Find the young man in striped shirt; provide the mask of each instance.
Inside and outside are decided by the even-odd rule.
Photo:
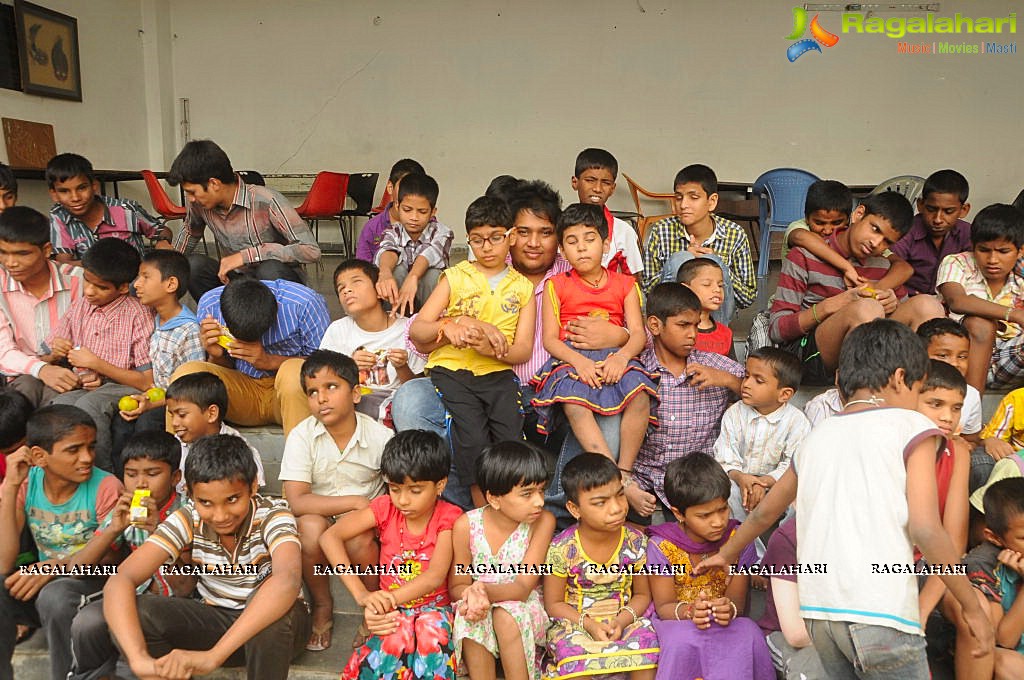
[[[264,680],[286,680],[291,659],[302,649],[310,633],[310,618],[301,596],[301,560],[299,539],[294,516],[283,501],[275,501],[256,495],[256,465],[244,440],[230,435],[216,435],[197,440],[185,464],[185,480],[193,503],[171,514],[118,569],[105,586],[103,610],[112,634],[134,673],[141,677],[187,677],[207,674],[224,665],[246,665],[248,677]],[[186,552],[192,553],[187,570],[198,577],[197,589],[201,599],[169,598],[147,593],[136,596],[136,588],[167,562],[175,563]]]
[[[771,309],[770,336],[772,340],[800,357],[804,363],[804,385],[831,385],[842,341],[852,329],[871,320],[887,317],[914,328],[928,319],[945,316],[941,305],[933,296],[917,296],[905,301],[902,290],[876,289],[872,286],[888,272],[890,264],[881,254],[909,230],[914,212],[905,197],[892,191],[866,198],[852,213],[850,228],[832,233],[827,240],[828,245],[850,261],[861,278],[869,283],[848,290],[842,272],[800,247],[793,248],[784,260],[775,299]]]

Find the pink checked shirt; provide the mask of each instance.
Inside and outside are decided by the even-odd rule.
[[[76,300],[82,297],[83,281],[81,268],[49,262],[50,278],[50,290],[41,298],[37,298],[23,288],[22,284],[12,278],[6,269],[0,267],[0,373],[12,376],[27,374],[37,377],[39,372],[46,364],[38,359],[38,354],[45,354],[43,342]]]
[[[73,345],[89,349],[100,358],[122,369],[146,370],[150,368],[149,343],[154,330],[153,314],[135,298],[125,295],[102,307],[94,307],[84,298],[78,299],[52,332],[47,340],[48,344],[55,338],[67,338]]]

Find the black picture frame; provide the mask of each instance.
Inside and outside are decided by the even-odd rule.
[[[82,92],[77,21],[78,19],[23,0],[14,0],[15,20],[18,38],[18,50],[22,84],[22,89],[25,93],[82,102]]]
[[[17,35],[13,5],[0,4],[0,88],[22,91],[21,82]]]

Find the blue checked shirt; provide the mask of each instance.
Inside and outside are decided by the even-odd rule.
[[[306,357],[319,348],[323,336],[330,322],[329,314],[325,300],[320,294],[300,284],[284,280],[262,281],[274,294],[278,304],[277,318],[274,324],[260,339],[265,351],[270,354],[289,357]],[[224,286],[210,290],[203,295],[198,305],[197,316],[200,322],[209,315],[224,325],[219,302]],[[272,376],[272,372],[260,370],[245,361],[235,359],[235,369],[247,376],[257,379]]]
[[[200,329],[196,315],[187,308],[183,308],[179,314],[156,327],[150,341],[150,356],[152,364],[154,385],[166,389],[170,382],[171,375],[180,366],[189,361],[203,361],[207,357],[200,338]]]

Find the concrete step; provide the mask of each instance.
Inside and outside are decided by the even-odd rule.
[[[361,610],[357,607],[351,596],[338,579],[332,579],[332,589],[335,605],[333,642],[330,648],[321,652],[304,652],[293,662],[288,674],[289,680],[336,680],[352,652],[351,644],[362,618]],[[15,677],[19,680],[49,680],[49,658],[46,637],[40,630],[33,637],[16,648],[12,662]],[[224,668],[203,677],[215,680],[243,680],[246,676],[244,667],[236,668]],[[126,664],[120,663],[117,672],[118,676],[127,680],[135,678]]]

